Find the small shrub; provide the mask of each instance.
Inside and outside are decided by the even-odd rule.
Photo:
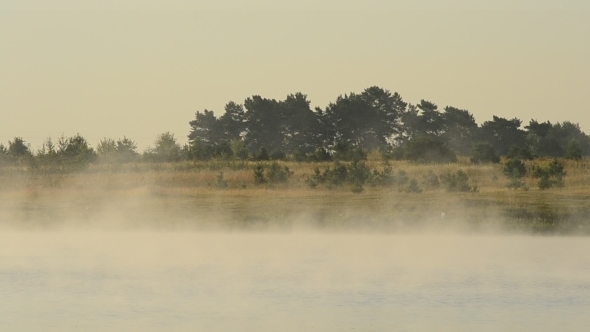
[[[220,171],[216,178],[217,187],[221,189],[223,189],[227,187],[227,183],[225,179],[224,180],[224,175],[223,171]]]
[[[267,181],[264,174],[264,169],[263,165],[259,164],[257,164],[254,169],[254,183],[258,185],[266,183]]]
[[[451,173],[441,176],[441,179],[445,186],[448,192],[477,192],[477,186],[471,187],[469,184],[469,178],[467,174],[462,170],[458,170],[455,174]]]
[[[346,166],[338,161],[334,161],[333,169],[328,168],[323,174],[325,177],[327,182],[332,185],[336,185],[340,186],[347,180],[348,172]]]
[[[396,176],[395,181],[398,185],[402,186],[408,183],[409,179],[405,171],[403,170],[399,170]]]
[[[268,169],[267,174],[267,178],[268,182],[273,183],[284,183],[288,181],[288,179],[293,173],[287,166],[283,167],[280,166],[277,162],[273,162]]]
[[[503,172],[507,177],[512,178],[522,178],[526,176],[527,172],[527,170],[525,164],[519,159],[509,159],[505,164],[503,168]]]
[[[353,183],[363,185],[371,175],[371,171],[369,167],[365,163],[361,161],[353,161],[350,165],[347,174],[348,180]]]
[[[406,189],[405,188],[405,192],[412,193],[420,193],[423,191],[421,190],[416,179],[411,179]]]
[[[429,170],[424,176],[424,185],[429,188],[438,188],[440,185],[440,181],[438,176],[431,170]]]
[[[383,164],[383,169],[380,171],[376,169],[372,169],[369,179],[367,180],[371,186],[377,186],[379,185],[387,187],[392,186],[395,182],[395,176],[393,172],[393,168],[386,159]]]
[[[318,182],[312,178],[309,178],[309,176],[306,180],[306,184],[307,184],[309,188],[314,189],[318,187]]]
[[[539,189],[544,190],[549,189],[553,187],[563,187],[564,183],[563,179],[566,174],[563,163],[555,159],[549,164],[545,167],[536,167],[533,172],[533,177],[539,179],[538,184]]]
[[[351,188],[351,191],[356,194],[359,194],[363,192],[364,190],[363,185],[359,183],[355,183]]]

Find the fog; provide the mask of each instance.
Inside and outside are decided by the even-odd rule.
[[[582,237],[546,237],[491,235],[378,234],[322,233],[312,231],[266,232],[82,231],[62,231],[2,231],[0,235],[0,329],[26,331],[102,330],[161,331],[175,330],[198,331],[299,331],[303,330],[336,331],[363,330],[451,331],[462,330],[578,331],[590,323],[587,313],[590,308],[590,241]]]
[[[529,234],[524,230],[511,228],[498,209],[475,207],[460,200],[442,200],[428,194],[347,194],[249,188],[246,192],[232,189],[168,187],[176,174],[160,180],[159,175],[147,172],[139,174],[91,174],[73,175],[52,186],[32,185],[32,179],[6,178],[0,198],[0,330],[28,331],[109,330],[142,331],[353,331],[433,331],[489,331],[508,330],[531,331],[578,331],[590,325],[590,239],[572,233],[568,236]],[[484,222],[467,218],[485,215]],[[416,209],[407,207],[416,202],[424,203]]]

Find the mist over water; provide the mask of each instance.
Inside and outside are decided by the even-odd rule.
[[[507,330],[530,331],[579,331],[590,322],[590,240],[580,237],[553,237],[408,234],[331,234],[315,232],[245,232],[63,231],[48,232],[3,231],[0,238],[0,330],[39,331],[81,330],[86,331],[122,330],[137,331],[300,331],[305,330],[328,331],[378,330],[415,331],[490,331]]]

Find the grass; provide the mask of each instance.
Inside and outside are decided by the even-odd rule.
[[[411,193],[396,185],[390,187],[365,185],[361,194],[352,193],[351,184],[339,186],[320,185],[311,189],[307,180],[318,166],[321,170],[332,167],[334,163],[308,163],[280,162],[294,173],[287,183],[255,185],[253,176],[254,162],[216,160],[208,162],[183,162],[167,164],[136,163],[132,164],[93,164],[84,172],[72,174],[35,174],[22,167],[5,167],[0,170],[0,224],[7,226],[51,227],[69,224],[101,224],[106,220],[124,227],[241,228],[279,228],[308,227],[332,229],[361,229],[374,230],[421,229],[425,228],[475,230],[493,229],[514,231],[583,234],[590,233],[590,223],[587,216],[590,211],[590,161],[565,161],[565,187],[539,191],[531,175],[524,178],[525,190],[507,189],[509,180],[502,174],[502,165],[472,165],[465,159],[456,164],[426,165],[400,161],[391,162],[394,174],[403,169],[409,178],[417,180],[423,192]],[[478,186],[478,193],[447,192],[443,185],[434,189],[423,185],[424,177],[430,170],[439,175],[456,172],[462,169],[469,177],[470,184]],[[371,168],[382,170],[383,161],[371,155],[367,163]],[[550,160],[527,161],[527,168],[547,164]],[[221,189],[216,182],[221,171],[227,186]]]

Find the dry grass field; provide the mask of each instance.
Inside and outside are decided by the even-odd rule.
[[[421,230],[545,232],[579,234],[590,233],[590,161],[564,161],[566,174],[563,187],[539,190],[536,179],[529,175],[524,180],[524,187],[516,190],[508,188],[509,179],[503,174],[503,164],[471,165],[466,159],[454,164],[425,165],[399,161],[389,162],[395,175],[402,169],[408,180],[415,179],[420,189],[416,192],[409,191],[406,184],[395,183],[390,185],[366,182],[359,193],[353,193],[351,183],[345,182],[340,185],[321,183],[314,188],[309,183],[317,167],[322,172],[335,163],[311,163],[279,162],[281,167],[288,167],[292,173],[287,182],[254,184],[254,169],[258,163],[216,160],[207,162],[184,162],[168,164],[141,163],[123,164],[92,164],[86,171],[70,174],[32,172],[23,167],[0,168],[0,226],[43,228],[76,226],[135,228],[139,227],[213,229],[225,228],[254,229],[272,229],[317,228],[329,230],[361,230],[372,231]],[[431,171],[441,179],[447,174],[453,174],[460,170],[467,174],[470,186],[478,188],[472,192],[450,192],[442,182],[438,187],[429,185],[425,177]],[[382,171],[385,163],[374,153],[366,163],[372,170]],[[526,162],[529,169],[549,163],[550,159]]]

